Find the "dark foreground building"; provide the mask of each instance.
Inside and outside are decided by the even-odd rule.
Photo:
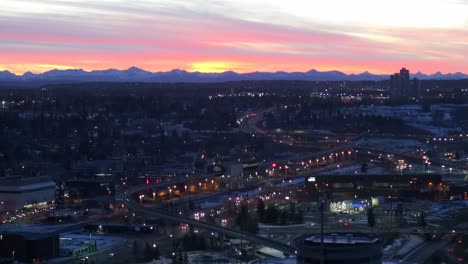
[[[39,263],[52,258],[60,256],[60,245],[59,234],[48,230],[22,230],[25,229],[29,229],[18,225],[2,225],[7,228],[0,228],[0,258],[19,260],[25,262]]]
[[[382,264],[382,245],[380,240],[376,237],[372,235],[359,233],[333,233],[331,234],[324,234],[323,243],[323,259],[325,264],[340,264],[344,263],[349,264]],[[321,264],[321,235],[317,234],[297,242],[298,253],[297,258],[297,264]]]

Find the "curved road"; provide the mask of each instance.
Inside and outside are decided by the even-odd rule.
[[[238,230],[223,227],[199,221],[188,217],[171,214],[162,210],[156,209],[150,209],[143,206],[134,201],[130,196],[135,193],[146,190],[150,187],[146,185],[137,186],[124,190],[119,190],[115,198],[119,200],[129,208],[144,215],[153,217],[162,218],[168,220],[186,224],[215,232],[224,234],[235,238],[244,239],[252,242],[270,247],[289,255],[296,255],[297,253],[295,248],[286,244],[248,233],[242,233]],[[243,117],[239,121],[241,131],[247,133],[267,134],[265,130],[261,129],[256,126],[263,114],[273,110],[270,108]],[[322,153],[315,153],[312,155],[303,156],[291,158],[296,160],[303,159],[335,151],[342,151],[351,148],[355,150],[357,146],[353,143],[348,143],[337,149],[327,150]],[[372,149],[372,151],[381,151],[376,149]],[[286,160],[292,160],[289,156]],[[365,148],[357,148],[363,150]]]
[[[155,217],[186,224],[215,232],[224,234],[235,238],[247,240],[251,242],[267,246],[289,255],[294,255],[297,253],[295,249],[289,245],[252,234],[248,233],[242,233],[238,230],[232,229],[210,224],[183,216],[176,215],[157,209],[149,209],[139,204],[130,198],[131,194],[148,189],[147,185],[142,186],[137,186],[120,192],[116,195],[116,199],[121,201],[124,205],[141,214],[148,216]]]

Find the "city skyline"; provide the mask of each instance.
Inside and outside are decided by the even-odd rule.
[[[462,59],[468,55],[466,48],[468,41],[467,22],[468,5],[462,1],[414,1],[407,3],[400,1],[363,1],[360,5],[337,0],[313,5],[306,1],[208,1],[198,2],[176,1],[160,1],[156,4],[149,1],[102,1],[84,4],[76,1],[57,1],[47,0],[40,3],[32,1],[6,1],[0,4],[2,27],[0,31],[0,55],[3,59],[0,65],[0,70],[8,70],[20,75],[28,71],[40,73],[55,69],[83,69],[87,71],[113,68],[122,70],[135,66],[154,72],[181,69],[189,71],[214,72],[235,71],[241,73],[260,71],[271,72],[281,71],[294,72],[304,72],[314,68],[320,71],[338,70],[348,74],[369,71],[375,74],[390,74],[403,66],[410,68],[413,72],[434,73],[439,71],[445,73],[468,72],[468,66]]]
[[[468,64],[468,0],[333,0],[321,1],[299,0],[0,0],[0,224],[0,263],[112,263],[116,264],[145,263],[278,263],[301,264],[468,263]]]

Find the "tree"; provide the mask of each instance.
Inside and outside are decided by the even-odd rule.
[[[395,212],[395,216],[397,216],[397,220],[399,225],[402,226],[404,223],[403,210],[404,212],[403,207],[401,203],[398,203]]]
[[[190,197],[188,206],[190,211],[194,211],[195,209],[195,204],[191,198]]]
[[[427,223],[425,219],[425,215],[424,211],[421,211],[418,218],[418,225],[422,227],[423,228],[425,228],[427,225]]]
[[[249,215],[248,212],[248,208],[246,203],[242,203],[241,206],[240,211],[236,219],[236,224],[240,227],[241,231],[246,231],[247,223]]]
[[[436,111],[432,111],[432,121],[435,123],[433,124],[439,125],[440,123],[444,118],[444,112],[441,110],[434,110]]]
[[[181,264],[183,264],[184,263],[183,256],[182,252],[179,250],[178,250],[176,254],[176,263]]]
[[[137,241],[135,240],[133,243],[133,253],[134,257],[138,257],[139,253],[139,249]]]
[[[158,259],[160,258],[160,254],[159,247],[155,246],[157,247],[153,247],[153,252],[152,256],[153,254],[153,259]]]
[[[64,193],[64,187],[62,183],[58,183],[60,184],[57,184],[56,189],[55,198],[55,202],[58,208],[59,208],[63,207],[65,202]]]
[[[240,228],[242,232],[258,233],[258,224],[255,218],[254,218],[249,214],[248,210],[248,206],[246,203],[242,203],[240,211],[236,219],[236,223]]]
[[[198,243],[199,243],[198,245],[200,250],[206,250],[207,248],[206,239],[203,237],[199,237]]]
[[[421,111],[427,113],[431,111],[431,104],[425,103],[421,105]]]
[[[143,254],[144,258],[145,261],[149,261],[153,259],[153,253],[151,248],[148,242],[146,242],[145,245]]]
[[[258,233],[259,230],[258,223],[255,218],[249,216],[247,224],[247,232],[255,234]]]
[[[288,214],[286,210],[281,210],[279,222],[280,225],[285,225],[287,224]]]
[[[172,258],[172,263],[174,264],[178,264],[177,254],[174,252],[173,251]]]
[[[375,225],[375,216],[374,211],[372,207],[370,207],[369,209],[368,207],[367,214],[367,218],[368,226],[371,227],[371,233],[373,233],[373,228]]]
[[[290,202],[289,205],[289,215],[290,219],[293,219],[295,216],[296,211],[295,204],[296,203]]]
[[[304,213],[302,208],[298,208],[296,216],[294,219],[295,219],[295,223],[299,224],[303,224],[304,222]]]
[[[361,166],[361,173],[367,173],[368,169],[368,164],[367,163],[363,163]]]
[[[257,213],[259,217],[260,222],[263,222],[265,217],[265,205],[263,201],[263,199],[259,198],[257,204]]]
[[[266,211],[265,218],[265,222],[268,223],[276,223],[278,218],[278,210],[277,210],[275,205],[269,205]]]
[[[192,242],[193,238],[188,234],[185,234],[182,241],[182,245],[184,250],[186,251],[191,250],[193,249],[193,245]]]

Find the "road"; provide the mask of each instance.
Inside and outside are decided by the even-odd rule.
[[[190,226],[197,227],[226,235],[232,237],[245,240],[270,247],[289,255],[295,255],[296,253],[294,248],[286,244],[248,233],[242,233],[237,230],[206,223],[190,218],[183,216],[170,214],[170,213],[157,209],[149,209],[137,203],[129,198],[132,194],[146,189],[149,186],[138,186],[136,187],[119,192],[116,198],[128,207],[137,212],[146,216],[165,219],[171,221],[187,224]]]
[[[245,115],[238,120],[239,124],[239,128],[241,132],[263,135],[268,135],[269,131],[263,129],[258,127],[257,125],[262,119],[265,113],[270,113],[275,110],[274,106],[269,108],[263,109],[256,112],[250,113]],[[352,140],[348,141],[350,143],[341,144],[335,151],[340,151],[350,149],[360,149],[366,151],[377,151],[381,153],[387,154],[391,154],[407,159],[411,160],[422,161],[420,157],[412,155],[397,153],[390,151],[374,148],[366,148],[360,147],[353,142],[365,135],[366,134],[361,135],[356,137]],[[440,166],[443,165],[447,167],[457,168],[463,170],[468,170],[468,164],[461,164],[448,161],[437,158],[431,158],[431,164]],[[294,160],[305,160],[312,156],[313,157],[319,156],[322,154],[315,154],[313,155],[308,155],[300,157],[293,158],[289,157],[287,158],[289,161]],[[419,139],[417,140],[426,141],[428,136],[411,136],[410,138]],[[389,137],[390,135],[383,134],[384,137]],[[408,136],[403,135],[402,138],[407,138]],[[396,135],[391,135],[392,137],[396,137]],[[375,134],[371,136],[379,136]],[[323,152],[330,152],[327,150]]]
[[[448,242],[444,240],[445,241],[436,241],[426,242],[412,251],[406,256],[402,259],[403,261],[413,263],[418,263],[422,264],[432,257],[433,254],[441,249],[443,249],[448,243]]]
[[[284,243],[247,233],[241,233],[237,230],[210,224],[180,215],[174,215],[158,209],[149,209],[137,203],[131,199],[131,195],[149,188],[149,186],[145,185],[143,186],[138,186],[125,190],[120,190],[116,197],[119,200],[129,208],[141,214],[152,217],[161,218],[168,220],[187,224],[191,226],[202,228],[210,231],[224,234],[231,237],[243,239],[273,248],[290,255],[297,254],[294,248]],[[256,124],[260,121],[263,114],[272,111],[272,108],[253,113],[248,115],[240,119],[240,130],[247,133],[268,134],[265,130],[258,128]],[[436,250],[444,247],[444,242],[428,242],[410,253],[404,260],[419,263],[424,263],[419,261],[429,258]],[[300,160],[306,160],[313,157],[317,157],[323,155],[327,155],[331,152],[346,151],[347,149],[356,147],[355,143],[349,143],[343,145],[340,149],[328,150],[310,155],[300,156],[302,157],[287,158],[283,161]],[[373,151],[381,151],[374,148]],[[385,153],[391,153],[387,151]]]

